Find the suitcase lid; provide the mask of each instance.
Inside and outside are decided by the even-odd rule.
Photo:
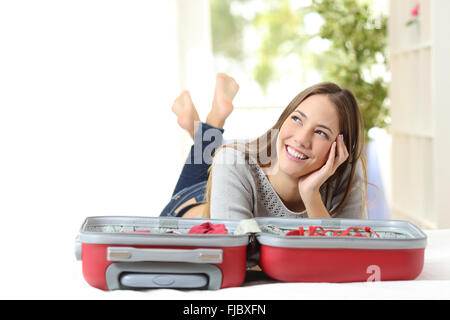
[[[79,232],[79,239],[80,243],[102,244],[147,245],[176,246],[230,247],[247,245],[249,240],[249,234],[234,235],[233,233],[239,224],[239,220],[194,219],[190,219],[171,217],[142,217],[120,216],[100,216],[86,218]],[[211,222],[215,224],[225,224],[229,234],[188,234],[187,232],[193,227],[206,222]]]
[[[407,221],[391,220],[333,219],[299,219],[255,218],[262,232],[257,234],[257,240],[263,245],[278,247],[295,248],[332,248],[355,249],[421,249],[426,247],[426,243],[427,237],[420,228]],[[341,236],[285,236],[286,232],[299,228],[301,226],[307,230],[310,226],[320,226],[325,229],[342,230],[355,226],[364,227],[369,227],[378,234],[381,238],[375,237],[365,238],[359,237]]]

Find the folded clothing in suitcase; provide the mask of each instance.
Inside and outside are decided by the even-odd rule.
[[[260,218],[257,221],[262,232],[257,234],[257,239],[261,246],[260,251],[260,265],[263,271],[272,278],[282,281],[293,282],[351,282],[373,280],[411,280],[416,278],[422,270],[424,261],[424,250],[426,246],[426,235],[417,227],[407,221],[379,220],[327,219],[294,219]],[[296,235],[295,230],[305,230],[314,231],[320,228],[321,232],[310,234],[306,232],[300,232]]]
[[[406,221],[380,220],[260,218],[241,220],[190,219],[167,217],[89,217],[83,224],[76,243],[77,259],[82,260],[84,277],[89,284],[102,290],[125,289],[165,288],[215,289],[240,286],[245,280],[247,257],[252,257],[255,245],[259,252],[259,265],[267,275],[279,281],[296,282],[349,282],[373,280],[413,280],[419,275],[423,267],[426,236],[418,227]]]
[[[91,217],[86,219],[80,231],[76,244],[77,258],[81,260],[85,280],[94,287],[105,290],[121,289],[166,288],[216,289],[239,286],[244,282],[246,271],[246,252],[249,236],[232,234],[240,222],[231,220],[213,222],[220,227],[215,230],[207,220],[198,219],[135,217]],[[199,232],[195,227],[203,224]],[[227,233],[223,232],[224,228],[220,224],[224,225]]]

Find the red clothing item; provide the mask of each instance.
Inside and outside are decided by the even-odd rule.
[[[288,236],[304,236],[304,230],[302,226],[300,226],[299,229],[292,230],[286,233],[285,235]]]
[[[211,222],[204,222],[206,223],[192,227],[188,233],[191,234],[228,234],[228,232],[224,224],[219,224],[215,225],[210,223]]]
[[[318,226],[309,226],[308,234],[305,234],[305,231],[302,225],[299,229],[291,230],[284,235],[289,236],[326,236],[330,231],[332,234],[332,236],[340,236],[363,237],[370,237],[373,233],[376,237],[380,238],[380,236],[373,230],[369,227],[361,227],[353,226],[355,227],[350,227],[343,231],[337,231],[331,229],[327,230],[322,227]],[[351,232],[352,231],[355,233],[351,234]],[[361,233],[361,231],[366,233]]]

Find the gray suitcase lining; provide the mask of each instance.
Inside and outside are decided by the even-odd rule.
[[[212,221],[203,219],[184,219],[168,217],[161,218],[145,217],[119,216],[109,216],[105,217],[88,217],[82,225],[78,238],[80,243],[93,244],[110,244],[143,245],[204,246],[206,245],[214,247],[226,247],[247,245],[249,236],[247,234],[235,235],[234,230],[238,227],[239,221],[231,220],[216,220]],[[214,224],[225,224],[228,234],[188,234],[190,228],[206,222],[210,222]],[[150,231],[148,232],[138,232],[140,231]],[[208,238],[207,242],[204,241]]]
[[[380,239],[409,239],[414,237],[406,232],[402,230],[387,230],[377,229],[373,230],[378,234]],[[279,236],[285,235],[288,231],[296,230],[299,228],[291,228],[275,226],[270,224],[268,225],[259,225],[263,233],[266,233]],[[348,228],[324,228],[324,230],[343,231]],[[333,237],[333,233],[328,231],[324,237]],[[379,239],[376,235],[372,233],[370,238]],[[364,228],[362,228],[361,233],[365,235]],[[350,235],[354,235],[356,233],[351,230]],[[307,235],[308,227],[304,227]]]
[[[149,231],[149,233],[154,234],[174,233],[183,234],[187,234],[191,228],[177,228],[157,227],[139,226],[117,225],[104,225],[102,226],[86,226],[84,232],[108,233],[127,233],[142,232]]]
[[[102,224],[86,225],[83,231],[85,232],[102,233],[137,233],[142,232],[144,235],[148,230],[150,234],[181,234],[186,235],[193,226],[206,222],[203,220],[197,223],[181,224],[181,223],[176,226],[167,226],[156,223],[142,223],[137,225],[125,224]],[[407,231],[409,230],[390,227],[371,228],[379,235],[380,239],[410,239],[415,237]],[[274,225],[272,224],[259,224],[262,233],[265,233],[278,236],[284,236],[287,232],[298,229],[298,227]],[[229,234],[233,234],[236,228],[236,224],[225,223],[227,229]],[[325,230],[342,231],[346,230],[348,227],[334,228],[330,228],[324,227]],[[328,232],[325,237],[333,237],[332,232]],[[213,221],[214,224],[223,223],[223,221]],[[376,235],[372,233],[371,238],[378,239]],[[304,226],[305,231],[307,231],[309,226]],[[355,232],[351,231],[351,235],[355,234]],[[362,223],[360,226],[365,227]]]
[[[404,221],[395,221],[344,219],[293,219],[259,218],[243,220],[190,219],[170,218],[124,217],[91,217],[86,220],[81,229],[79,239],[80,243],[140,245],[170,245],[193,246],[205,246],[205,237],[209,238],[207,242],[209,246],[226,247],[248,245],[251,234],[256,234],[257,241],[261,244],[275,246],[299,248],[307,247],[330,248],[343,248],[402,249],[425,248],[427,237],[421,230],[412,224]],[[327,230],[343,231],[349,227],[358,226],[362,227],[369,226],[381,237],[379,238],[374,235],[370,238],[339,236],[291,236],[284,236],[288,231],[295,230],[302,226],[306,230],[311,226],[320,226]],[[198,234],[187,234],[191,228],[208,221],[213,224],[225,224],[229,234],[212,235]],[[243,227],[242,222],[251,222]],[[151,232],[136,232],[147,230]]]
[[[183,228],[181,227],[176,228],[140,226],[120,225],[101,225],[99,226],[86,226],[84,232],[109,233],[132,233],[149,231],[150,234],[163,234],[167,233],[180,234],[188,234],[190,227]],[[414,238],[410,234],[403,230],[384,230],[378,229],[374,231],[379,235],[381,239],[405,239]],[[281,236],[292,230],[296,230],[296,228],[281,227],[269,224],[270,225],[260,225],[261,231],[265,233]],[[233,230],[230,226],[226,226],[229,233],[232,234]],[[343,231],[347,228],[339,228],[331,230],[335,231]],[[332,236],[332,232],[328,232],[325,236]],[[371,238],[378,238],[375,234],[371,234]],[[351,235],[356,234],[352,230]],[[305,231],[309,230],[306,226]]]
[[[82,231],[88,233],[139,233],[146,234],[149,230],[148,234],[180,234],[187,235],[191,228],[206,222],[209,222],[216,225],[219,224],[224,224],[229,234],[233,234],[240,221],[234,221],[195,219],[164,218],[116,217],[109,217],[105,218],[99,217],[93,217],[82,227]]]

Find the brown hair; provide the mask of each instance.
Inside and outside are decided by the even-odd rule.
[[[276,145],[276,140],[277,136],[272,134],[275,130],[278,132],[285,121],[296,108],[305,100],[309,97],[315,95],[326,95],[335,106],[339,117],[339,126],[344,138],[345,145],[349,153],[348,159],[337,168],[336,172],[326,181],[329,183],[336,181],[335,186],[337,191],[346,190],[342,202],[329,214],[333,215],[337,213],[341,210],[349,196],[352,188],[354,187],[353,183],[357,161],[360,159],[363,168],[364,182],[362,215],[366,206],[367,182],[366,165],[366,161],[363,150],[365,146],[365,136],[364,125],[357,102],[352,92],[347,89],[342,89],[336,84],[329,82],[326,82],[317,84],[306,89],[299,93],[289,104],[283,111],[275,125],[261,136],[249,142],[233,142],[222,146],[217,149],[215,155],[223,148],[230,147],[242,150],[245,154],[246,162],[251,155],[261,167],[270,167],[271,162],[266,163],[262,161],[260,156],[263,154],[272,157],[272,144]],[[210,207],[213,164],[208,170],[209,176],[205,193],[206,205],[203,214],[204,219],[210,217]],[[344,185],[343,176],[350,165],[350,177]]]

